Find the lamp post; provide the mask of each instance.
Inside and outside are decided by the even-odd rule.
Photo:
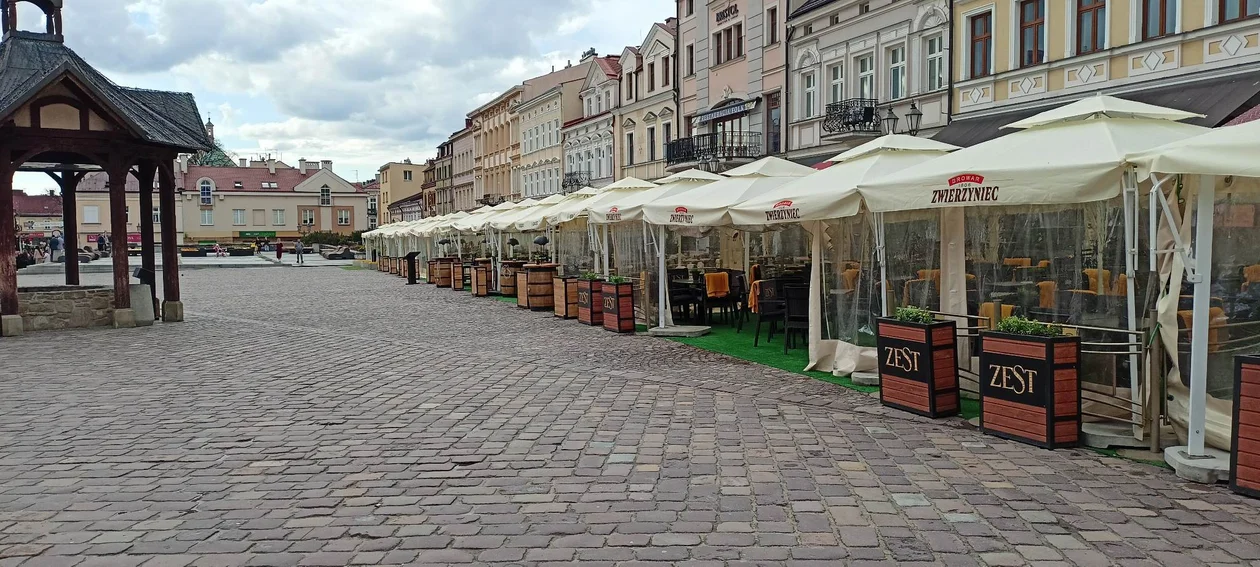
[[[917,107],[916,103],[912,102],[908,114],[907,112],[908,128],[905,132],[897,132],[896,129],[899,119],[890,105],[885,115],[881,120],[885,134],[904,133],[912,136],[917,135],[920,129],[923,114]]]

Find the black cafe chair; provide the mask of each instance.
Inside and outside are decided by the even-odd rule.
[[[788,286],[784,288],[785,293],[784,332],[784,355],[788,352],[789,348],[796,348],[793,338],[798,336],[808,345],[809,319],[809,288],[802,286]]]
[[[758,294],[758,316],[755,330],[754,347],[758,346],[762,323],[769,323],[768,341],[773,338],[776,329],[785,316],[786,311],[784,301],[781,297],[781,288],[777,286],[775,280],[766,280],[761,283]]]

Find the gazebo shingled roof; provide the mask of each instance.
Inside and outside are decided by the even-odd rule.
[[[0,336],[23,333],[17,296],[13,194],[13,174],[17,171],[44,171],[58,181],[63,197],[66,242],[77,242],[76,186],[87,171],[102,170],[110,177],[111,236],[123,251],[127,246],[126,186],[128,175],[135,177],[140,188],[141,210],[153,210],[155,186],[160,200],[164,300],[160,310],[164,321],[182,321],[184,308],[179,296],[178,247],[176,236],[174,162],[178,154],[211,151],[215,146],[191,94],[122,87],[112,82],[64,44],[62,29],[62,0],[0,0],[0,25],[4,35],[0,47]],[[113,256],[115,324],[134,325],[127,253]],[[141,281],[150,285],[157,314],[154,224],[151,215],[141,215]],[[43,32],[17,30],[17,12],[20,4],[30,4],[43,12],[47,29]],[[79,284],[78,254],[66,255],[66,284]]]

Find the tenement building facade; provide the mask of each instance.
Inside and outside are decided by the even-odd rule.
[[[621,141],[623,150],[616,157],[620,178],[633,177],[648,180],[654,180],[666,176],[665,152],[668,145],[677,135],[678,120],[673,87],[676,78],[677,56],[675,50],[677,19],[669,18],[666,22],[653,24],[641,45],[625,48],[619,61],[622,72],[622,103],[616,111],[617,139]]]
[[[562,134],[565,175],[562,184],[565,191],[573,191],[587,186],[602,187],[612,183],[615,179],[614,155],[615,143],[615,110],[619,103],[621,83],[621,67],[618,56],[595,56],[593,52],[587,52],[593,63],[589,68],[580,95],[582,113],[580,117],[562,125]]]

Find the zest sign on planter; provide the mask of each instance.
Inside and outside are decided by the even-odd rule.
[[[932,418],[956,415],[960,408],[955,346],[956,340],[956,324],[952,321],[943,321],[926,324],[880,318],[877,322],[877,347],[879,362],[881,404]]]
[[[980,361],[981,430],[986,433],[1051,449],[1077,446],[1080,436],[1081,417],[1080,408],[1081,400],[1079,379],[1080,349],[1079,336],[1048,337],[989,332],[981,332],[979,363]]]
[[[1230,487],[1234,492],[1255,498],[1260,498],[1260,356],[1240,356],[1235,358],[1235,388],[1231,459],[1230,464]]]

